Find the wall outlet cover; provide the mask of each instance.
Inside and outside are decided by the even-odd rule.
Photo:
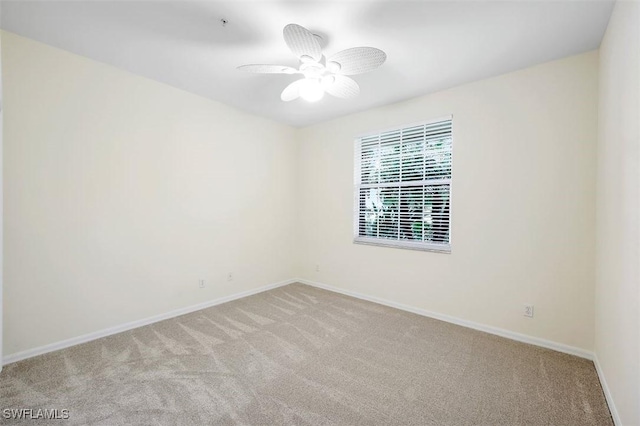
[[[523,315],[526,317],[533,318],[534,316],[534,305],[532,305],[526,304],[528,305],[524,305],[524,310]]]

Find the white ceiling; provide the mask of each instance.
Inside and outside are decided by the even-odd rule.
[[[455,1],[428,2],[410,1],[253,1],[91,1],[2,1],[1,25],[3,29],[112,65],[280,122],[300,127],[373,107],[387,104],[597,48],[603,36],[613,5],[613,1]],[[361,85],[361,94],[354,100],[341,100],[327,96],[313,105],[301,99],[285,104],[279,97],[281,90],[297,77],[292,75],[254,75],[236,70],[237,66],[250,63],[270,63],[297,66],[297,61],[282,39],[282,28],[289,23],[297,23],[325,37],[325,54],[360,45],[380,48],[388,54],[387,62],[374,72],[353,77]],[[229,22],[224,28],[219,21],[224,16]]]

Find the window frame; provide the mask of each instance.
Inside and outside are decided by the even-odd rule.
[[[452,238],[453,178],[454,172],[453,146],[454,140],[453,134],[454,132],[453,114],[423,121],[396,126],[380,130],[368,132],[359,135],[354,138],[354,185],[353,189],[354,201],[353,230],[353,243],[357,244],[415,250],[451,254]],[[359,235],[359,231],[360,223],[359,219],[360,213],[361,167],[362,163],[361,156],[361,140],[364,138],[379,135],[387,132],[400,131],[408,128],[425,125],[451,120],[451,177],[444,180],[449,182],[449,242],[445,244],[440,243],[408,241],[379,238],[380,237],[364,237]],[[403,182],[393,182],[397,187],[404,186],[412,186],[410,183],[403,185]],[[433,179],[434,184],[444,183],[442,179]]]

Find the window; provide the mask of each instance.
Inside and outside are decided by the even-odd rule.
[[[355,168],[355,235],[354,242],[407,248],[450,252],[450,211],[452,164],[452,118],[444,119],[364,136],[356,139]]]

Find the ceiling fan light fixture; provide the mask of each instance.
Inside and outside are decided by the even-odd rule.
[[[332,73],[336,73],[340,71],[341,67],[341,66],[338,62],[332,61],[328,61],[326,67],[328,71]]]
[[[302,83],[300,87],[300,97],[309,102],[316,102],[323,98],[324,94],[325,93],[321,83],[318,79],[305,79]]]
[[[325,90],[335,83],[335,76],[331,75],[329,75],[322,77],[322,79],[320,81],[322,88]]]

